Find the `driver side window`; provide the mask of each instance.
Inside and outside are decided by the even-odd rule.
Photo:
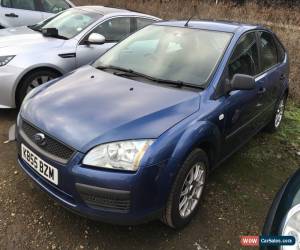
[[[228,68],[229,75],[229,79],[232,79],[235,74],[243,74],[247,75],[254,76],[258,73],[258,51],[255,32],[250,32],[252,33],[248,33],[241,38],[236,47],[230,60]]]
[[[131,34],[131,18],[129,17],[120,17],[112,19],[111,19],[102,23],[93,30],[92,33],[97,33],[103,35],[106,39],[107,42],[118,42],[125,38]]]

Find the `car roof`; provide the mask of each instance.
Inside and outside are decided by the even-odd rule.
[[[150,15],[145,14],[129,10],[123,9],[114,8],[110,7],[100,6],[79,6],[74,8],[80,9],[91,12],[96,12],[102,15],[117,14],[117,13],[122,14],[128,14],[143,15],[151,17],[150,16]]]
[[[256,29],[266,29],[260,25],[256,25],[224,20],[190,20],[187,28],[191,28],[207,30],[220,31],[225,32],[236,33],[240,31],[244,31]],[[159,25],[177,27],[186,27],[187,20],[175,21],[176,20],[172,21],[165,21],[156,23],[155,25]]]

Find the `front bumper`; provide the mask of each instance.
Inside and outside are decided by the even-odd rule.
[[[24,69],[18,68],[20,67],[15,67],[8,64],[8,65],[0,67],[0,109],[5,108],[15,108],[16,104],[15,103],[15,93],[19,79],[20,79]]]
[[[136,224],[151,220],[159,217],[164,204],[163,192],[160,189],[157,181],[160,170],[165,163],[142,168],[137,173],[130,173],[113,171],[94,168],[89,168],[80,164],[83,157],[82,153],[76,153],[67,165],[62,165],[36,153],[39,157],[59,170],[59,182],[57,187],[45,179],[41,176],[23,160],[21,158],[19,153],[18,163],[21,167],[31,178],[38,186],[66,208],[78,214],[91,219],[116,224]],[[22,139],[18,138],[19,151],[21,143],[25,145],[35,153],[34,149]]]

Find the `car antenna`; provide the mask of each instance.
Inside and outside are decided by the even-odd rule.
[[[188,19],[184,26],[187,27],[188,27],[189,23],[197,13],[197,7],[194,3],[193,8],[194,12],[192,16]]]
[[[189,23],[192,19],[194,16],[195,15],[191,16],[185,24],[185,25],[183,26],[188,27]]]

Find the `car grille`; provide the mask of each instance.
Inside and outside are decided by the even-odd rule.
[[[53,159],[62,163],[67,163],[71,158],[75,151],[69,147],[58,141],[49,136],[42,131],[36,128],[25,121],[23,119],[21,126],[22,130],[24,133],[33,144],[41,151],[43,151],[51,155]],[[45,135],[46,139],[46,144],[43,146],[38,145],[33,138],[38,133],[42,133]]]

